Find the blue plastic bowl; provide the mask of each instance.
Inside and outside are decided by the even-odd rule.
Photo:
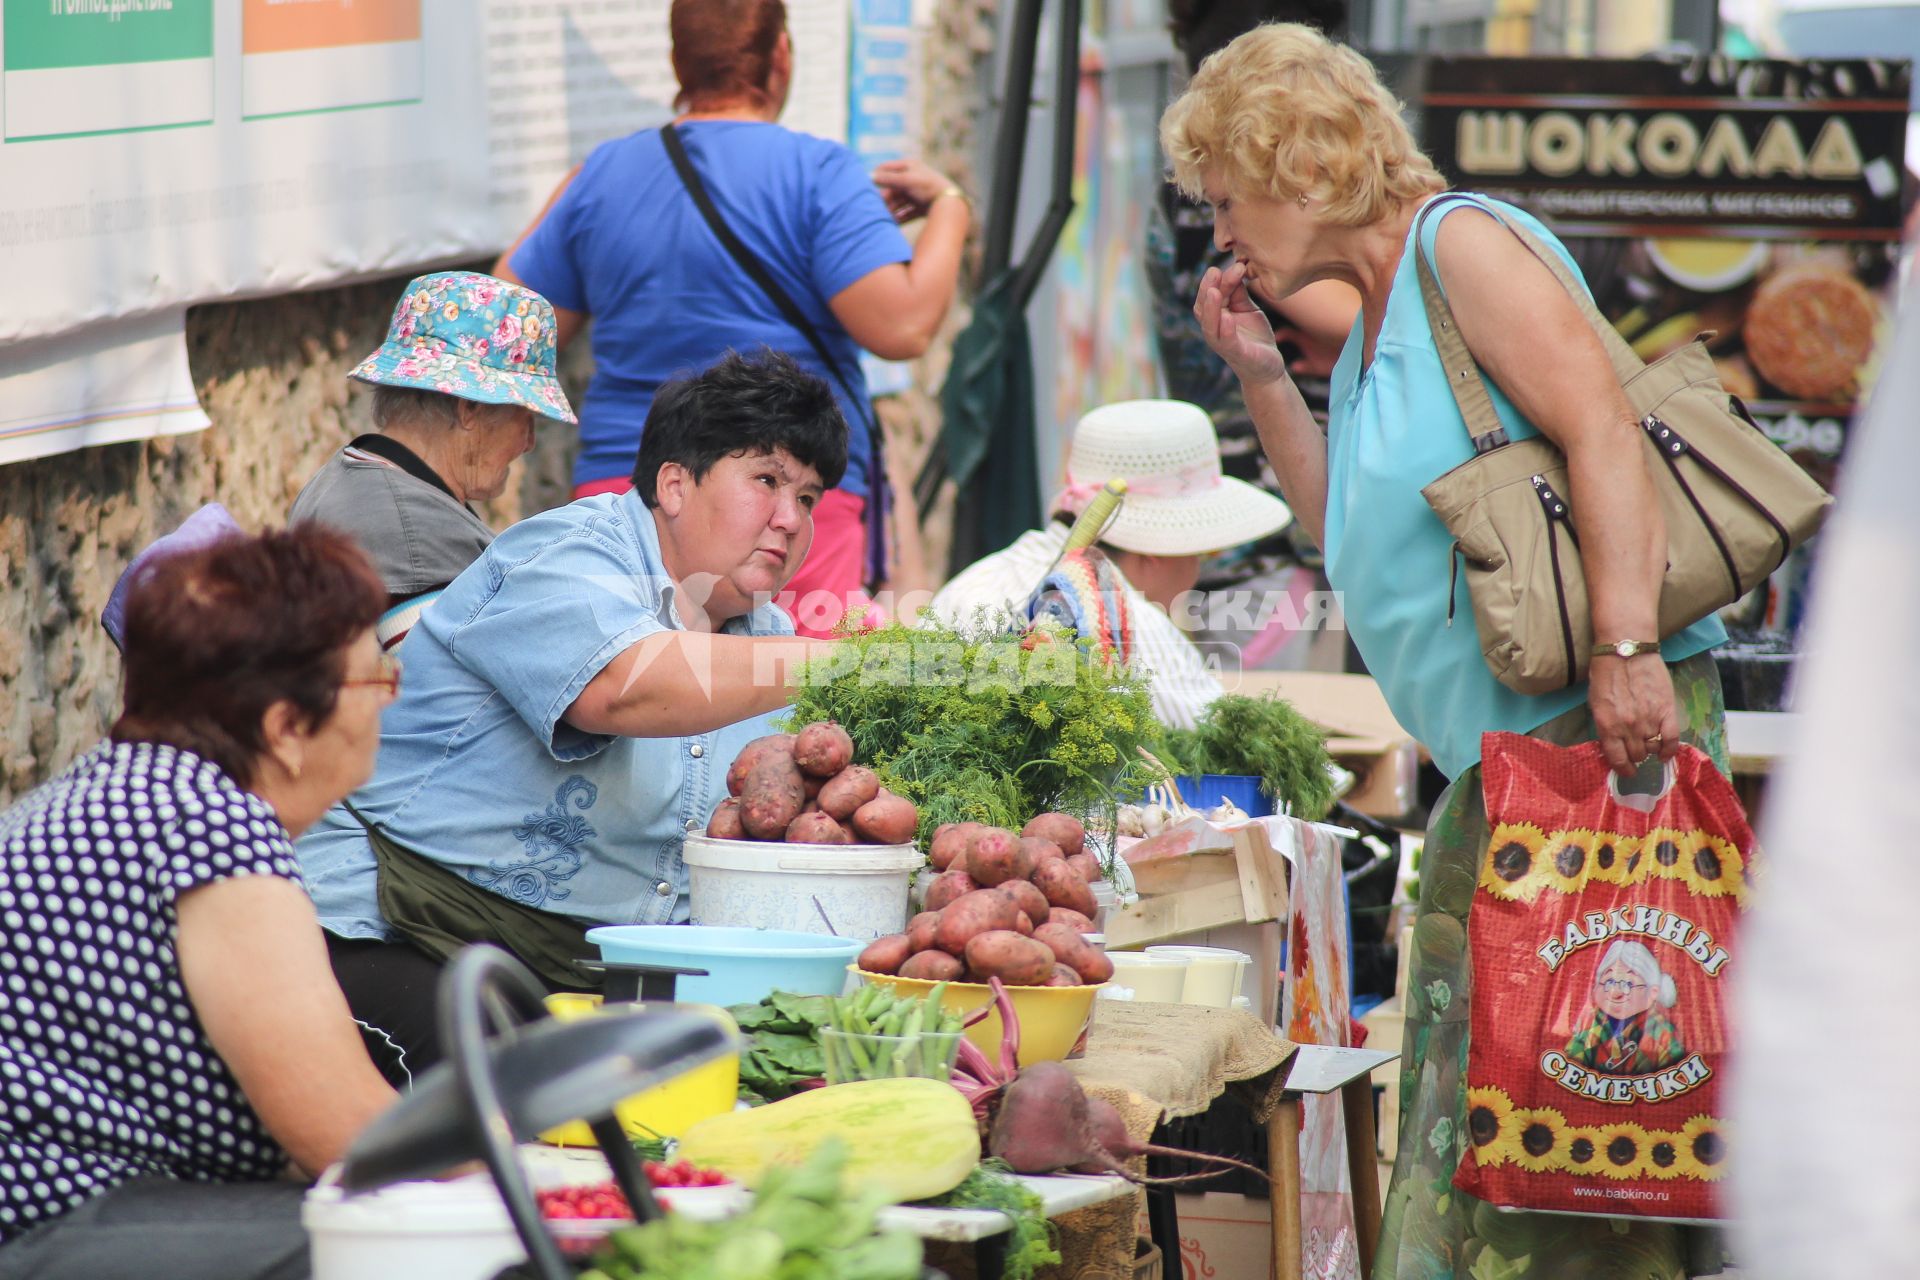
[[[1274,802],[1260,790],[1261,779],[1255,776],[1207,774],[1198,776],[1184,775],[1177,779],[1181,794],[1188,804],[1197,809],[1206,810],[1217,806],[1223,798],[1231,801],[1244,812],[1255,818],[1273,816]]]
[[[843,988],[848,964],[868,945],[863,941],[801,932],[698,925],[623,925],[595,927],[585,935],[606,962],[663,965],[707,969],[707,977],[680,977],[675,998],[725,1006],[759,1001],[775,989],[801,994],[839,995]]]

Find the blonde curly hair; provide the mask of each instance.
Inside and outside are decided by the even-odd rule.
[[[1168,107],[1160,122],[1161,144],[1172,165],[1174,182],[1190,199],[1201,200],[1204,173],[1217,168],[1229,191],[1262,193],[1286,201],[1305,195],[1322,202],[1321,217],[1334,225],[1363,226],[1385,217],[1395,205],[1446,189],[1446,182],[1415,143],[1397,102],[1362,55],[1301,24],[1278,23],[1259,26],[1205,59],[1180,97]]]

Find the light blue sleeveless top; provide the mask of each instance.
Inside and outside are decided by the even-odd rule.
[[[1464,574],[1455,585],[1454,622],[1447,625],[1452,537],[1421,495],[1422,487],[1472,457],[1471,441],[1450,390],[1421,299],[1411,245],[1399,263],[1372,365],[1361,371],[1364,318],[1357,319],[1331,379],[1325,555],[1329,581],[1339,593],[1353,640],[1401,724],[1426,745],[1438,766],[1452,779],[1479,761],[1483,732],[1531,730],[1586,701],[1585,683],[1538,697],[1516,693],[1496,681],[1482,656]],[[1720,644],[1727,633],[1712,615],[1667,639],[1661,650],[1670,663]],[[1485,386],[1512,440],[1538,433],[1489,377]],[[1511,205],[1475,196],[1476,201],[1534,232],[1573,265],[1563,246],[1540,222]],[[1466,205],[1456,200],[1441,208],[1420,227],[1429,262],[1442,218]]]

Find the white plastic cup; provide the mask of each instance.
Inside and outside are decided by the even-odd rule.
[[[1224,948],[1167,944],[1147,947],[1146,954],[1181,957],[1188,962],[1187,974],[1180,1000],[1185,1003],[1222,1008],[1231,1007],[1233,998],[1240,994],[1246,969],[1250,966],[1251,957],[1245,953]]]
[[[1090,886],[1096,905],[1095,913],[1092,917],[1096,931],[1104,931],[1113,908],[1119,904],[1119,898],[1113,886],[1102,876],[1094,880]]]
[[[1184,956],[1158,955],[1142,952],[1110,951],[1106,954],[1115,967],[1114,981],[1132,989],[1136,1000],[1171,1003],[1181,1002],[1187,977],[1188,963]]]

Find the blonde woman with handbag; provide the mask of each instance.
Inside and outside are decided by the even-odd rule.
[[[1688,1232],[1665,1224],[1493,1213],[1449,1186],[1461,1152],[1469,995],[1465,918],[1487,836],[1478,766],[1482,733],[1506,730],[1568,744],[1597,738],[1619,772],[1696,744],[1726,770],[1723,701],[1709,651],[1726,633],[1712,614],[1667,633],[1660,609],[1670,541],[1640,419],[1581,305],[1511,227],[1522,228],[1578,278],[1570,258],[1546,228],[1518,209],[1476,196],[1455,196],[1415,145],[1395,102],[1364,58],[1305,27],[1281,23],[1254,29],[1205,62],[1161,122],[1176,183],[1213,203],[1216,241],[1236,261],[1204,277],[1194,309],[1211,346],[1233,370],[1291,509],[1318,541],[1357,645],[1400,721],[1427,745],[1452,784],[1433,809],[1409,981],[1402,1129],[1374,1278],[1464,1277],[1490,1248],[1505,1260],[1502,1276],[1676,1276],[1690,1272]],[[1577,664],[1588,678],[1541,693],[1519,693],[1492,673],[1467,584],[1453,574],[1456,538],[1421,491],[1476,458],[1475,436],[1449,385],[1449,368],[1423,296],[1418,260],[1425,255],[1507,441],[1543,437],[1564,454],[1565,490],[1541,498],[1569,523],[1591,617]],[[1357,288],[1363,307],[1333,375],[1329,430],[1323,436],[1304,406],[1249,288],[1276,300],[1323,279]]]

